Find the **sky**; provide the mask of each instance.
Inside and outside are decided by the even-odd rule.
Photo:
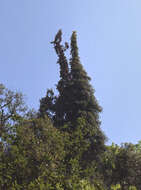
[[[59,66],[56,64],[57,58],[53,48],[50,43],[59,29],[63,30],[63,37],[65,41],[69,41],[73,30],[77,31],[79,51],[81,62],[90,77],[92,78],[91,83],[96,92],[95,95],[99,103],[103,108],[101,116],[101,128],[109,139],[108,143],[111,144],[113,142],[117,144],[126,142],[137,143],[141,138],[141,84],[141,26],[140,22],[141,18],[141,0],[72,0],[68,1],[64,0],[25,0],[21,1],[17,0],[0,0],[0,66],[1,70],[0,79],[0,83],[3,83],[8,89],[21,91],[25,96],[25,100],[28,106],[37,109],[39,108],[39,100],[44,97],[48,88],[56,89],[55,85],[59,78]]]

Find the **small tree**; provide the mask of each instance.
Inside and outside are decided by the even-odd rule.
[[[47,117],[44,119],[33,119],[22,122],[22,124],[16,126],[16,136],[11,140],[9,149],[0,156],[0,189],[4,190],[9,189],[13,186],[17,185],[16,186],[22,189],[28,189],[27,187],[32,185],[41,180],[43,183],[38,185],[43,185],[45,184],[53,188],[57,183],[61,183],[63,181],[62,162],[65,153],[64,150],[64,142],[65,136],[62,135],[57,129],[53,127],[49,119]]]
[[[24,99],[22,93],[12,91],[8,89],[2,84],[0,84],[0,135],[1,141],[6,140],[8,134],[13,133],[14,128],[11,126],[15,124],[24,116],[27,109],[26,105],[25,107]]]

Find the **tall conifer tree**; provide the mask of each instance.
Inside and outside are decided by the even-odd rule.
[[[82,129],[81,127],[84,142],[87,144],[87,148],[83,153],[81,159],[83,166],[85,166],[89,164],[94,160],[98,160],[99,159],[99,155],[104,151],[105,147],[104,143],[105,143],[106,138],[100,127],[101,121],[100,123],[99,115],[102,110],[102,109],[99,105],[94,95],[94,90],[90,84],[90,78],[87,74],[80,62],[80,61],[77,44],[77,36],[75,30],[72,34],[71,39],[71,49],[70,70],[70,80],[68,84],[67,100],[66,104],[67,104],[66,114],[66,118],[65,118],[67,122],[71,123],[71,127],[73,128],[68,130],[75,130],[76,125],[78,118],[83,118],[81,119],[85,120],[85,124]]]
[[[91,80],[89,76],[87,74],[80,62],[79,53],[78,55],[77,39],[76,32],[73,32],[71,39],[71,54],[70,65],[71,69],[70,74],[70,81],[68,87],[68,92],[69,90],[68,97],[68,113],[66,110],[66,115],[68,119],[68,120],[73,121],[79,117],[84,114],[87,115],[92,114],[94,122],[98,127],[100,123],[99,118],[99,114],[102,110],[102,109],[99,105],[95,97],[94,96],[94,91],[92,87],[89,82]]]
[[[51,89],[47,90],[47,93],[45,97],[40,100],[40,104],[39,115],[42,116],[46,115],[47,114],[52,120],[55,126],[62,126],[64,123],[64,105],[63,103],[67,101],[64,101],[64,89],[67,83],[69,74],[69,70],[68,63],[67,59],[65,55],[65,51],[68,49],[68,45],[65,41],[65,45],[63,45],[61,44],[62,40],[62,32],[63,31],[59,30],[55,37],[54,41],[51,42],[54,46],[55,51],[58,57],[57,63],[59,64],[60,68],[60,79],[57,85],[57,89],[59,93],[59,95],[57,96],[55,96],[53,91]]]
[[[55,37],[55,39],[52,43],[54,44],[54,48],[58,57],[58,59],[57,63],[59,64],[60,68],[60,80],[59,80],[57,85],[57,89],[59,93],[58,97],[57,97],[55,105],[56,105],[56,108],[54,118],[54,125],[57,127],[62,126],[64,125],[65,113],[65,102],[67,102],[66,96],[65,94],[66,90],[65,90],[68,84],[69,78],[69,70],[68,63],[67,59],[65,55],[65,51],[68,49],[68,45],[65,41],[65,45],[62,45],[62,32],[63,31],[59,30]]]
[[[60,66],[60,79],[57,85],[57,87],[59,94],[55,101],[54,106],[55,107],[53,121],[56,127],[60,128],[60,130],[64,130],[63,125],[68,126],[64,129],[71,134],[73,139],[74,138],[80,139],[79,134],[81,135],[82,142],[79,142],[79,147],[84,145],[84,148],[81,147],[81,154],[80,152],[79,157],[82,167],[84,168],[91,164],[94,161],[98,160],[100,154],[104,151],[105,147],[104,143],[106,138],[104,134],[100,128],[101,123],[99,119],[99,115],[102,110],[97,101],[94,95],[94,90],[90,84],[90,78],[87,74],[82,65],[80,61],[77,44],[77,37],[76,32],[73,32],[71,38],[71,57],[69,63],[69,67],[67,59],[65,55],[65,50],[66,50],[65,46],[61,45],[62,35],[61,31],[59,31],[56,36],[53,44],[58,57],[58,62]],[[78,120],[80,121],[80,119],[84,121],[85,124],[82,126],[81,124],[81,130],[76,133],[76,131],[79,127]],[[76,148],[77,144],[74,143],[74,149],[80,151]],[[75,138],[73,135],[75,133]],[[77,151],[73,154],[75,155]]]

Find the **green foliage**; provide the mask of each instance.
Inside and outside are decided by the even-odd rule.
[[[116,184],[118,185],[111,185],[111,190],[117,190],[121,188],[120,184]]]
[[[9,134],[13,132],[14,132],[12,127],[11,126],[18,122],[25,113],[25,112],[27,109],[27,107],[25,105],[23,96],[21,93],[12,91],[8,89],[2,84],[0,84],[0,137],[2,142],[6,141]]]
[[[16,127],[16,136],[12,139],[11,144],[8,148],[7,152],[4,152],[1,158],[2,163],[0,168],[1,178],[0,178],[3,183],[0,187],[6,186],[7,189],[14,185],[13,188],[16,186],[15,182],[16,180],[17,185],[27,185],[29,184],[44,174],[44,178],[50,181],[45,181],[49,183],[54,183],[54,181],[60,180],[61,173],[61,163],[65,154],[64,149],[64,145],[63,141],[65,137],[55,128],[52,125],[48,118],[44,119],[35,119],[28,121],[23,122],[22,124]]]
[[[102,159],[101,172],[103,175],[104,182],[108,188],[111,184],[113,185],[120,184],[121,188],[124,189],[128,189],[131,185],[131,187],[134,186],[138,189],[140,189],[141,187],[140,179],[141,173],[141,166],[140,168],[141,160],[141,156],[140,141],[138,144],[134,145],[130,143],[127,143],[123,144],[120,146],[113,144],[111,146],[107,146],[107,150],[106,150]]]
[[[48,90],[46,97],[41,99],[40,104],[39,115],[43,117],[46,113],[53,122],[56,128],[62,131],[69,133],[71,139],[67,148],[69,150],[65,159],[66,166],[68,167],[67,171],[69,171],[71,176],[72,170],[70,160],[76,163],[77,159],[77,168],[80,168],[80,174],[83,169],[83,174],[88,173],[85,175],[93,175],[94,170],[92,168],[96,168],[96,161],[100,160],[100,156],[105,150],[105,145],[104,145],[106,138],[104,134],[100,128],[99,114],[102,110],[97,101],[94,95],[94,91],[92,87],[89,82],[90,78],[87,74],[80,62],[78,52],[76,32],[73,32],[71,38],[71,47],[70,51],[71,55],[70,61],[68,61],[65,55],[66,48],[61,44],[62,38],[62,32],[59,30],[53,42],[55,51],[56,51],[58,58],[57,62],[60,67],[60,79],[57,85],[57,89],[59,93],[58,96],[54,96],[53,91]],[[83,120],[83,124],[79,124],[79,119]]]
[[[0,84],[0,190],[7,190],[82,190],[116,190],[120,189],[127,190],[134,190],[141,189],[141,141],[137,144],[125,143],[120,146],[113,144],[110,147],[105,145],[106,138],[100,127],[100,123],[99,115],[102,110],[98,103],[94,94],[94,90],[90,84],[90,79],[80,62],[77,44],[77,39],[76,32],[72,32],[70,47],[70,57],[69,62],[64,52],[69,48],[68,43],[62,44],[62,32],[60,29],[52,42],[58,58],[57,62],[60,67],[60,79],[57,85],[58,95],[55,96],[53,90],[49,89],[45,97],[40,100],[40,107],[38,113],[31,109],[28,112],[24,103],[22,94],[7,89],[4,85]]]

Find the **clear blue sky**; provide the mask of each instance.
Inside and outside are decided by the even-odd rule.
[[[1,67],[0,82],[4,84],[11,89],[17,89],[23,92],[26,96],[26,101],[28,105],[37,109],[39,105],[39,99],[45,95],[46,89],[51,87],[55,89],[59,74],[59,69],[56,63],[56,56],[54,50],[49,42],[52,41],[59,28],[63,30],[65,40],[69,40],[72,31],[76,30],[78,34],[78,42],[81,62],[92,79],[92,84],[96,92],[95,94],[100,104],[103,108],[103,112],[101,116],[102,123],[101,127],[109,138],[109,143],[113,142],[117,143],[126,142],[130,142],[135,143],[141,139],[141,87],[140,83],[141,79],[141,0],[135,0],[72,0],[68,1],[64,0],[0,0],[0,65]]]

